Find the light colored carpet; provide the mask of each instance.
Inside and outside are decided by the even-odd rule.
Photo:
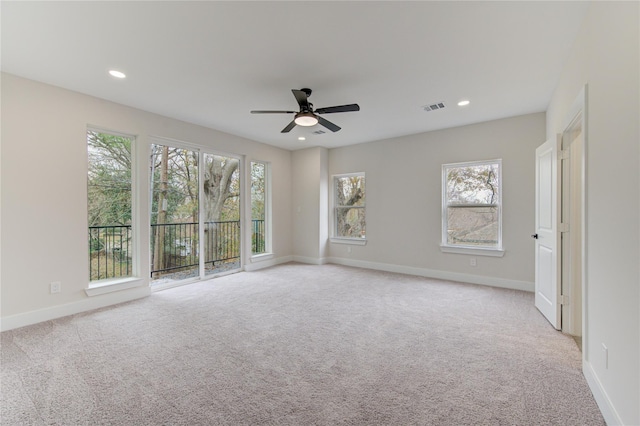
[[[533,294],[332,265],[319,266],[287,264],[255,272],[241,273],[160,292],[141,300],[2,333],[1,413],[3,425],[232,425],[255,424],[300,425],[539,425],[600,425],[605,424],[581,372],[580,352],[572,338],[555,331],[534,308]]]

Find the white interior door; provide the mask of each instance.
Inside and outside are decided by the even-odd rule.
[[[559,136],[546,142],[536,149],[536,192],[535,215],[535,266],[535,305],[556,329],[561,329],[560,279],[559,250],[558,239],[558,204],[559,200],[558,171],[558,153],[561,140]]]

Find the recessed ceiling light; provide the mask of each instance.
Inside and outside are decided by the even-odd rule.
[[[465,106],[470,104],[470,101],[468,100],[463,100],[459,102],[458,101],[458,106]]]
[[[109,74],[114,77],[117,78],[122,79],[126,78],[126,76],[123,72],[116,70],[109,70]]]
[[[301,137],[298,137],[298,140],[303,141],[307,139],[303,136],[299,136]]]

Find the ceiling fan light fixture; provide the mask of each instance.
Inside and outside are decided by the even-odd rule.
[[[296,114],[294,121],[297,125],[298,125],[307,127],[315,125],[319,122],[317,118],[313,113],[309,112],[303,112]]]

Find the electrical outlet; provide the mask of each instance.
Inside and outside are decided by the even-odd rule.
[[[349,246],[347,246],[347,253],[351,253],[351,247]]]
[[[602,347],[604,358],[604,363],[605,369],[608,369],[608,350],[607,346],[603,343],[602,342]]]
[[[61,282],[55,281],[57,282],[51,282],[50,285],[50,293],[52,294],[61,292]]]
[[[473,258],[470,258],[469,262],[470,266],[475,267],[477,266],[477,259],[475,257],[471,257]]]

